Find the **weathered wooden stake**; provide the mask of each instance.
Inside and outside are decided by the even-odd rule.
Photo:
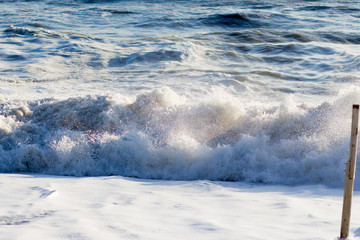
[[[350,219],[353,190],[355,176],[356,160],[358,140],[358,131],[359,109],[359,105],[353,105],[352,119],[351,134],[350,149],[349,160],[346,165],[345,181],[344,188],[343,206],[342,215],[342,221],[341,225],[340,238],[345,239],[348,237],[349,233]]]

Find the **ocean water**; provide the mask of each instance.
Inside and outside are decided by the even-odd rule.
[[[201,179],[294,185],[303,184],[322,184],[338,187],[343,185],[345,163],[348,159],[352,103],[360,103],[360,2],[354,1],[220,0],[167,1],[163,0],[68,0],[18,1],[2,0],[0,4],[0,173],[42,173],[60,175],[88,176],[117,175],[141,178],[181,180],[194,180]]]

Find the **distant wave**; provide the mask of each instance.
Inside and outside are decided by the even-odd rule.
[[[50,30],[47,30],[40,27],[31,28],[14,26],[10,26],[4,30],[4,33],[11,37],[34,37],[39,39],[43,38],[58,39],[56,38],[71,39],[89,39],[101,41],[101,39],[99,38],[93,37],[85,34],[73,32],[65,32],[63,33]]]
[[[152,64],[163,61],[181,61],[185,58],[185,54],[179,51],[164,50],[160,50],[158,51],[142,53],[135,53],[130,55],[126,57],[121,57],[110,59],[108,65],[110,67],[119,67],[134,63],[145,62],[151,62]]]
[[[249,28],[257,28],[261,27],[266,24],[261,22],[262,21],[257,20],[258,16],[254,15],[242,14],[238,13],[235,13],[231,14],[218,14],[209,16],[208,18],[200,19],[202,23],[207,25],[214,26],[234,27]]]
[[[23,27],[11,26],[4,30],[5,31],[3,32],[12,37],[23,36],[41,37],[52,38],[63,38],[66,36],[59,33],[57,33],[53,31],[47,30],[40,28],[35,29]]]
[[[318,42],[348,44],[360,44],[360,34],[354,33],[349,33],[329,31],[311,31],[313,32],[305,31],[288,31],[269,29],[261,29],[255,30],[250,30],[228,32],[217,32],[212,35],[220,35],[224,37],[228,41],[236,42],[253,44],[260,43],[285,43],[294,42],[303,43]],[[310,54],[313,51],[309,51]]]
[[[355,8],[347,6],[327,6],[313,5],[315,6],[310,6],[300,7],[299,10],[306,11],[312,11],[316,12],[323,11],[330,11],[346,13],[352,13],[359,12],[360,10],[359,8]]]

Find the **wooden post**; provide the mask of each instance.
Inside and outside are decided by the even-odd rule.
[[[351,134],[350,149],[349,160],[346,165],[346,168],[344,190],[343,202],[342,219],[340,237],[341,239],[345,239],[348,237],[349,233],[350,219],[353,190],[355,176],[356,162],[357,149],[358,141],[358,131],[359,109],[359,105],[353,105],[352,119]]]

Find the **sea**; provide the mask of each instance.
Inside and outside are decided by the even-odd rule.
[[[322,184],[332,187],[343,187],[345,164],[348,160],[349,151],[352,105],[360,103],[360,2],[334,0],[90,0],[0,0],[0,173],[36,173],[66,176],[120,176],[146,179],[181,180],[241,181],[250,183],[296,185]]]

